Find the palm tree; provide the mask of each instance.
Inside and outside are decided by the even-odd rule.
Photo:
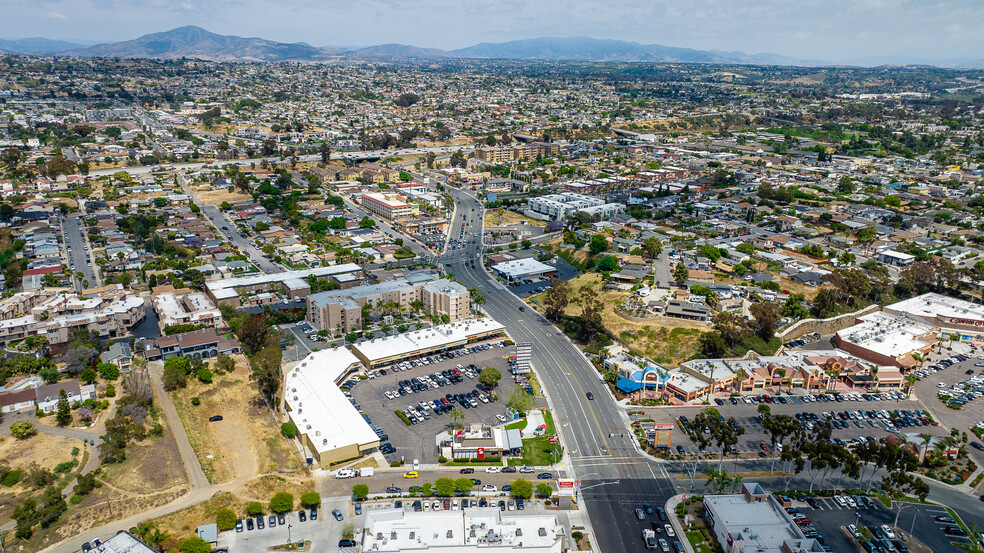
[[[161,546],[162,543],[168,539],[169,535],[167,532],[162,531],[156,526],[150,533],[147,538],[147,543],[152,546],[159,551],[163,552],[163,548]]]
[[[905,376],[905,381],[907,385],[906,391],[906,395],[907,399],[910,396],[912,387],[918,379],[914,373],[911,373]]]
[[[782,382],[786,374],[786,370],[781,368],[775,371],[776,373],[779,377],[779,384],[778,389],[781,394],[781,392]]]
[[[735,380],[737,384],[736,389],[740,394],[741,388],[741,384],[744,380],[748,378],[749,375],[746,369],[740,367],[735,373]]]
[[[922,449],[922,455],[920,461],[924,463],[927,454],[929,445],[933,442],[933,436],[927,433],[923,433],[918,436],[923,446]]]

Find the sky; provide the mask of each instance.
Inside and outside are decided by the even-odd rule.
[[[306,42],[313,45],[365,46],[390,42],[453,50],[478,43],[553,36],[585,36],[700,49],[780,54],[804,60],[823,60],[836,63],[869,60],[878,63],[984,59],[984,1],[976,0],[275,0],[0,0],[0,38],[42,37],[59,39],[115,42],[184,25],[197,25],[215,33],[257,37],[284,42]]]

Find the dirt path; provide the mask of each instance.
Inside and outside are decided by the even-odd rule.
[[[156,362],[149,365],[149,372],[154,386],[154,390],[157,403],[164,409],[165,415],[174,435],[183,464],[187,474],[192,491],[211,487],[204,473],[186,434],[177,411],[164,390],[161,378],[163,367],[162,363]]]

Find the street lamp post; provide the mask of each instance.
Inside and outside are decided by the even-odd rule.
[[[607,485],[619,485],[621,480],[614,480],[616,481],[603,482],[596,484],[583,488],[575,488],[574,497],[575,503],[578,499],[578,493],[581,491]]]

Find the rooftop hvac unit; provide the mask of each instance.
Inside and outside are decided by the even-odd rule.
[[[297,414],[302,414],[303,410],[299,408],[297,412],[299,413]]]
[[[327,445],[328,441],[326,438],[324,439],[323,440],[323,445]]]
[[[299,396],[294,395],[293,398],[294,401],[297,401],[298,397]]]
[[[292,388],[291,391],[291,392],[296,393],[296,388]],[[296,397],[295,398],[296,400]]]
[[[321,434],[321,432],[319,431],[317,431],[315,432],[316,436],[320,436]]]
[[[312,428],[313,427],[309,424],[307,424],[306,427],[307,430],[311,430]]]

